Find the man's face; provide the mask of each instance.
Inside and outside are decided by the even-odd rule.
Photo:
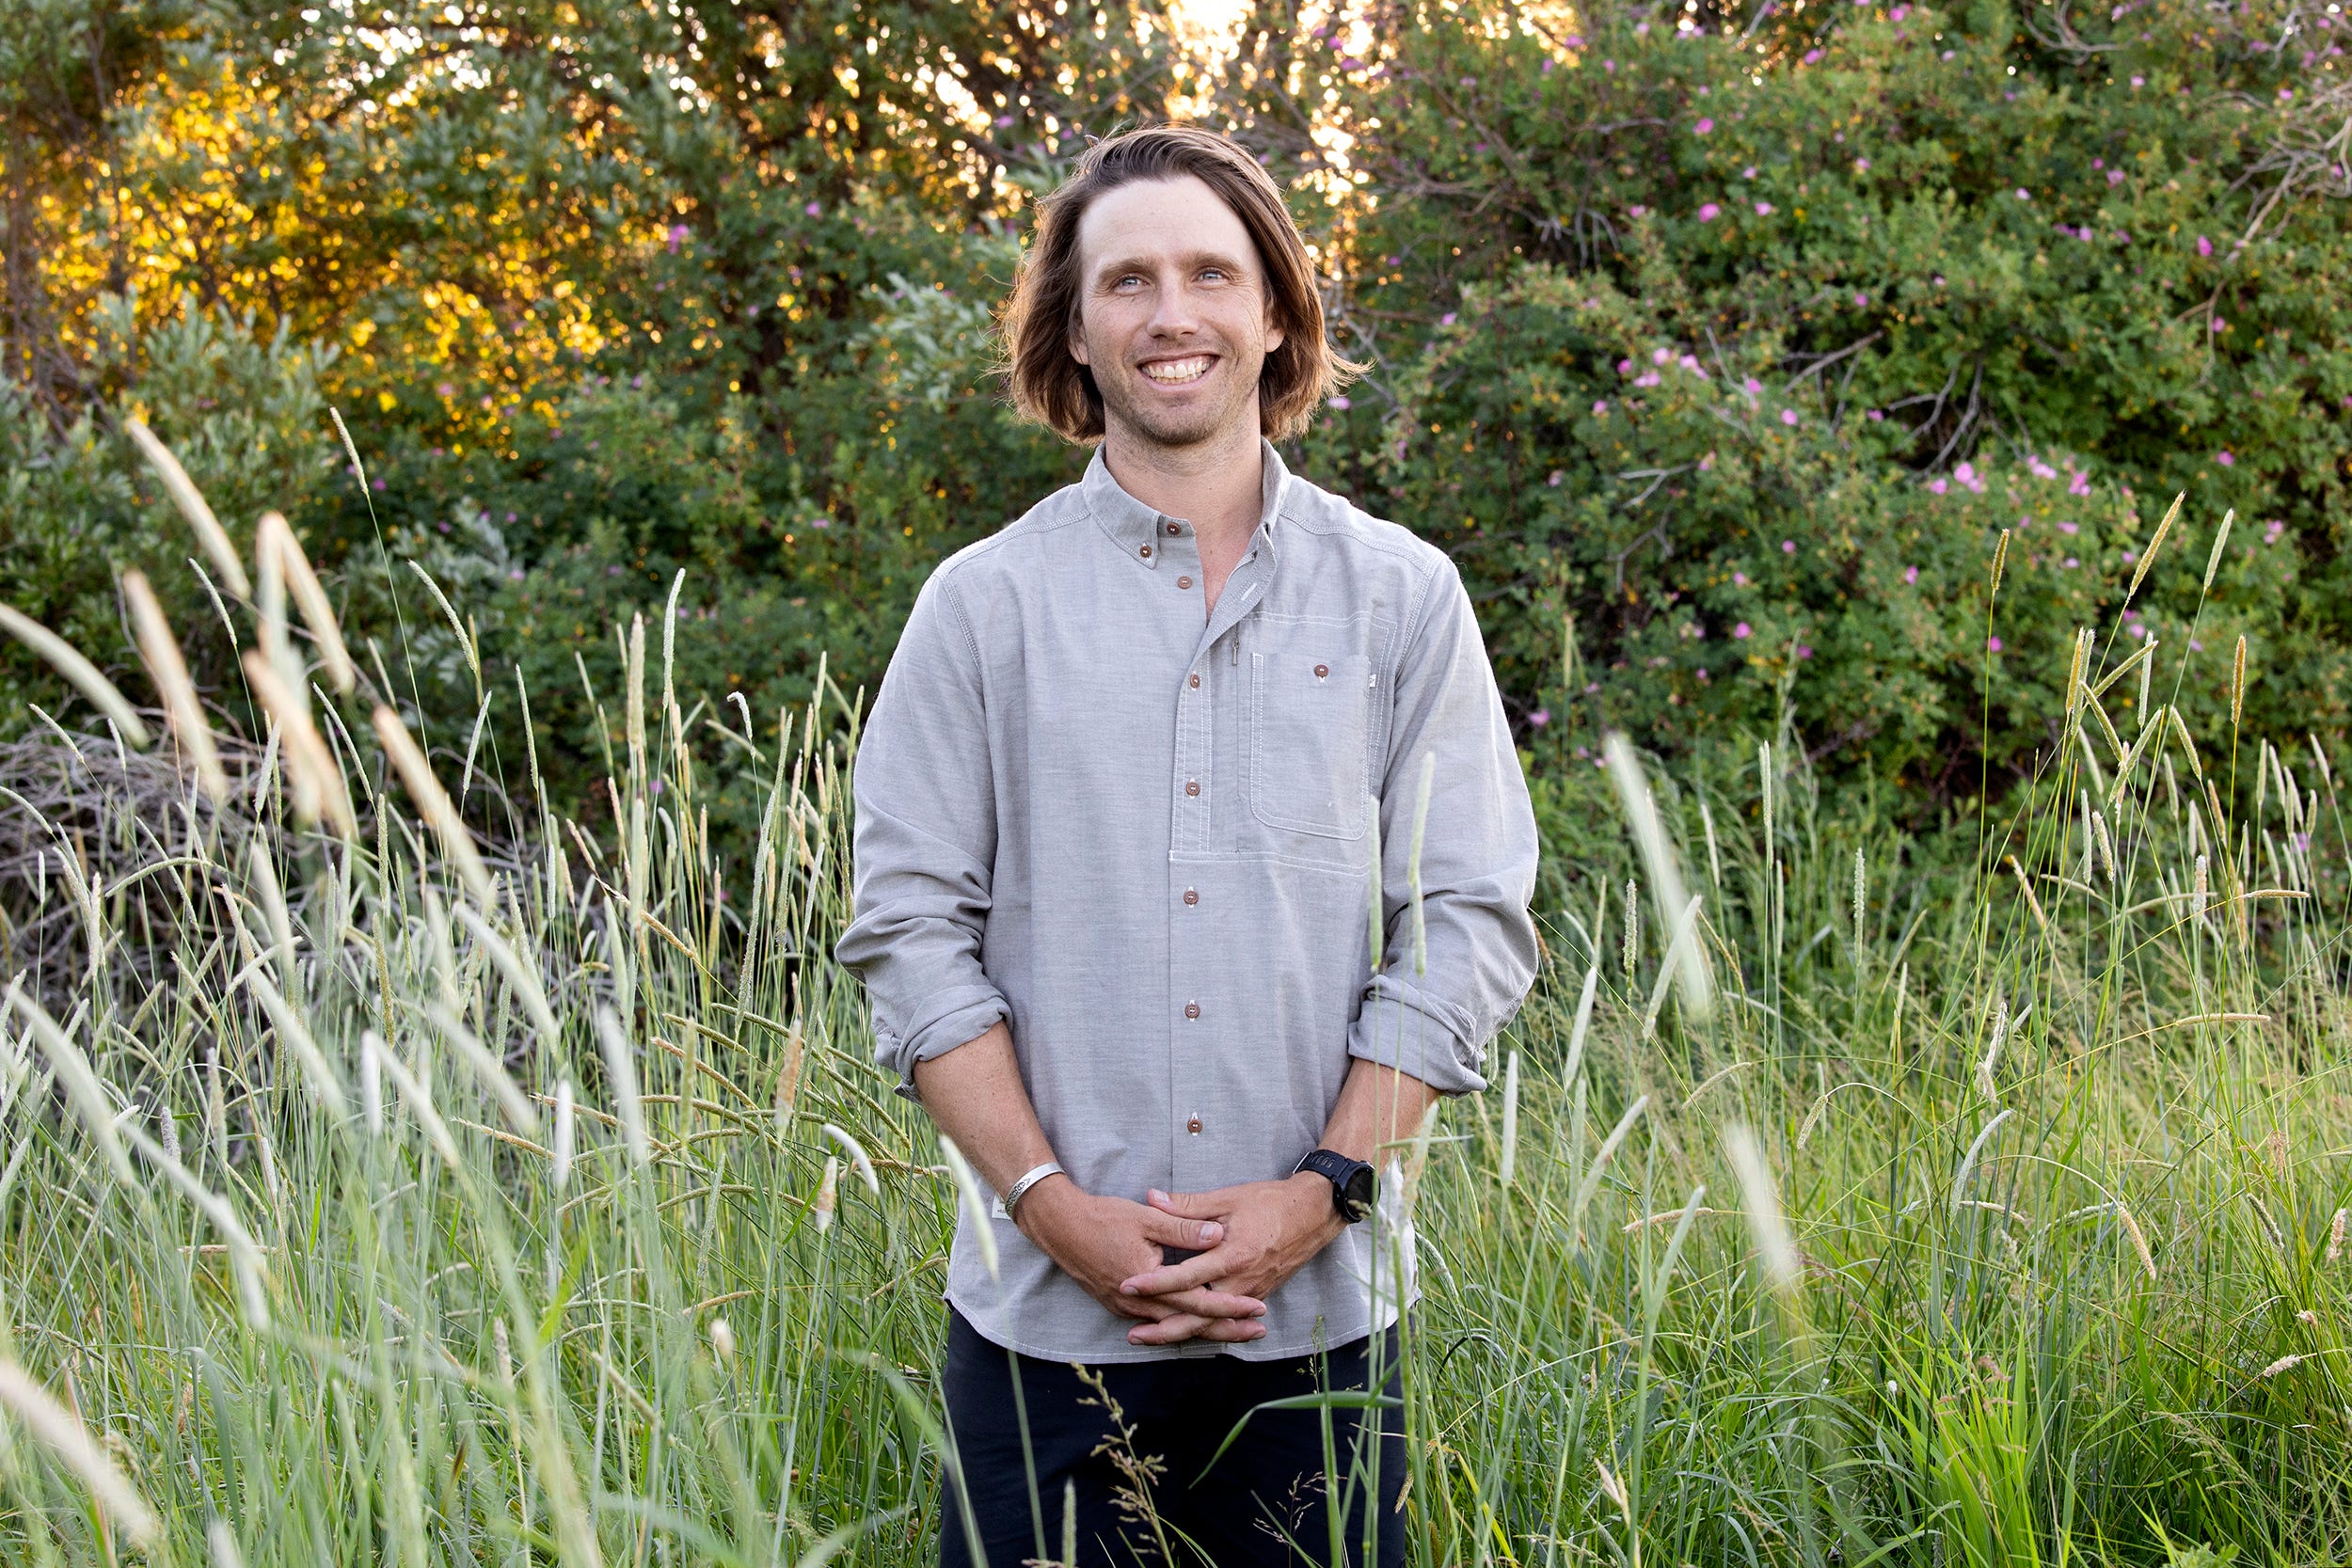
[[[1259,428],[1258,392],[1263,359],[1283,341],[1281,331],[1268,323],[1268,297],[1257,251],[1240,217],[1202,180],[1189,175],[1171,180],[1128,182],[1094,199],[1079,228],[1080,318],[1071,336],[1071,354],[1093,372],[1109,428],[1163,448],[1200,446],[1245,428],[1253,437]]]

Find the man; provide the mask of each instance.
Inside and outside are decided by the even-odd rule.
[[[1126,1561],[1186,1538],[1215,1563],[1403,1560],[1402,1446],[1394,1406],[1249,1411],[1327,1387],[1398,1391],[1395,1320],[1412,1292],[1409,1236],[1392,1182],[1373,1180],[1439,1097],[1481,1089],[1484,1047],[1520,1004],[1534,972],[1534,822],[1470,605],[1443,553],[1287,471],[1267,437],[1296,434],[1338,381],[1310,258],[1277,188],[1248,153],[1206,130],[1159,125],[1100,140],[1045,204],[1006,316],[1013,389],[1023,412],[1097,450],[1083,480],[938,567],[920,594],[868,720],[855,766],[855,917],[836,950],[870,990],[879,1054],[1000,1196],[989,1215],[962,1214],[950,1256],[945,1396],[959,1481],[942,1502],[945,1563],[1057,1557],[1069,1482],[1084,1563]],[[1407,880],[1424,778],[1418,918]],[[1368,938],[1376,890],[1384,962],[1375,973]],[[994,1276],[977,1241],[992,1227]]]

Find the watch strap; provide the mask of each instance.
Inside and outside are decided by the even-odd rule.
[[[1341,1217],[1352,1224],[1366,1216],[1351,1211],[1345,1192],[1358,1172],[1372,1173],[1375,1167],[1328,1148],[1315,1148],[1303,1157],[1294,1170],[1294,1174],[1310,1171],[1324,1177],[1332,1184],[1334,1208]]]

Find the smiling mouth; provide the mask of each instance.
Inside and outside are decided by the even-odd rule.
[[[1216,361],[1214,356],[1200,355],[1179,358],[1149,362],[1138,367],[1144,375],[1157,384],[1165,386],[1177,386],[1196,381],[1206,375]]]

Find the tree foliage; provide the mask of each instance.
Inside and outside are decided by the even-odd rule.
[[[113,571],[189,552],[117,428],[135,410],[183,447],[240,535],[265,503],[290,512],[421,722],[469,726],[494,683],[462,654],[468,638],[551,694],[549,765],[576,798],[603,772],[593,691],[614,689],[628,620],[660,613],[681,569],[680,612],[722,621],[680,682],[714,711],[735,691],[760,712],[808,690],[820,654],[849,689],[878,677],[912,592],[940,554],[1015,515],[1080,458],[1009,416],[989,332],[1030,205],[1095,131],[1168,112],[1230,125],[1276,169],[1318,247],[1341,348],[1375,367],[1298,445],[1305,469],[1445,545],[1464,570],[1536,769],[1571,772],[1610,725],[1668,751],[1776,725],[1785,704],[1821,766],[1899,780],[1931,812],[2028,770],[2056,735],[2009,719],[2051,712],[2077,625],[2251,652],[2249,703],[2265,724],[2328,730],[2344,719],[2345,354],[2342,19],[2303,6],[2141,0],[2086,16],[2054,3],[1610,6],[1394,0],[1255,7],[1224,52],[1186,50],[1155,6],[627,3],[132,6],[27,0],[0,40],[0,113],[7,126],[10,527],[36,544],[0,562],[8,595],[119,666],[131,660],[107,586]],[[2135,598],[2124,597],[2157,515],[2185,491],[2185,524]],[[2238,520],[2200,621],[2205,546],[2228,509]],[[228,647],[193,630],[202,677],[231,698]],[[363,492],[321,412],[347,414],[369,475]],[[473,618],[462,639],[423,590],[413,560]],[[2181,694],[2193,712],[2227,703],[2219,675]],[[2012,537],[1997,602],[1989,569],[2003,529]],[[0,682],[49,689],[10,654]]]

